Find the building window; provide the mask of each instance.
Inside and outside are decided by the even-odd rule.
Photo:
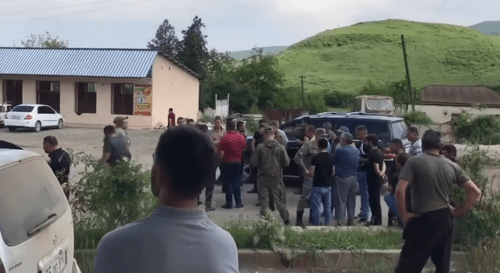
[[[60,112],[60,81],[37,81],[37,104],[43,104],[51,106],[55,111]]]
[[[112,84],[113,95],[112,98],[112,114],[133,115],[133,88],[134,88],[133,84]]]
[[[89,113],[96,113],[96,83],[80,82],[76,84],[76,114]]]

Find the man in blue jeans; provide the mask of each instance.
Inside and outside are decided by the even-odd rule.
[[[318,140],[318,145],[319,153],[313,157],[310,165],[308,174],[313,180],[313,186],[311,196],[311,225],[319,225],[320,217],[320,211],[321,205],[323,205],[325,216],[325,225],[328,226],[331,222],[331,182],[333,174],[333,159],[331,155],[327,150],[328,146],[328,142],[325,138]]]
[[[347,225],[351,226],[354,225],[354,219],[356,199],[356,191],[358,190],[357,179],[357,173],[360,151],[353,145],[353,136],[349,133],[343,133],[340,138],[341,148],[337,149],[333,162],[335,167],[335,173],[336,179],[335,183],[336,191],[335,217],[336,221],[336,225],[343,225],[346,223],[345,218],[345,213],[347,208]]]
[[[236,126],[234,122],[228,121],[226,127],[227,133],[220,142],[218,151],[221,159],[221,172],[224,177],[224,183],[227,183],[226,198],[226,204],[221,207],[227,209],[232,209],[233,194],[236,205],[236,208],[243,208],[241,197],[241,189],[240,185],[241,173],[241,165],[242,155],[246,147],[246,138],[236,131]]]
[[[371,212],[369,204],[369,197],[368,192],[366,172],[367,170],[368,164],[360,164],[358,170],[358,176],[357,174],[359,190],[361,195],[361,211],[359,215],[359,221],[363,223],[368,222],[371,218],[370,216]],[[361,125],[356,128],[356,137],[360,142],[358,147],[357,147],[360,151],[360,158],[367,158],[369,153],[368,148],[366,144],[366,138],[368,134],[368,130],[366,126]]]

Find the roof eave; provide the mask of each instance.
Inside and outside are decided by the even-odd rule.
[[[195,72],[184,65],[179,61],[173,57],[166,53],[162,51],[158,51],[158,54],[163,57],[172,62],[199,80],[202,78]]]

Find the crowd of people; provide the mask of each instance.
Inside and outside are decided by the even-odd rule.
[[[226,120],[225,129],[221,117],[215,118],[212,131],[204,123],[181,119],[176,125],[172,114],[170,128],[161,136],[155,151],[151,177],[153,194],[159,198],[159,206],[151,216],[108,233],[99,244],[95,272],[238,272],[238,260],[236,244],[231,236],[208,219],[206,214],[199,209],[200,194],[205,190],[205,210],[214,210],[212,199],[216,175],[216,167],[220,168],[226,199],[223,209],[242,208],[241,191],[241,176],[244,151],[250,149],[250,164],[255,182],[255,190],[263,216],[270,209],[277,209],[285,224],[291,225],[283,180],[283,170],[291,163],[286,148],[288,140],[277,122],[259,122],[259,129],[255,134],[251,147],[247,147],[245,122]],[[482,193],[457,164],[457,150],[452,144],[442,145],[440,132],[427,130],[421,140],[417,128],[409,127],[407,138],[412,143],[407,154],[400,138],[391,140],[387,149],[381,150],[378,135],[369,133],[365,126],[357,126],[354,137],[345,126],[335,130],[331,124],[325,123],[322,128],[315,128],[307,118],[296,133],[301,146],[294,158],[302,173],[303,182],[297,209],[297,226],[305,226],[302,217],[306,208],[310,208],[310,224],[315,225],[355,225],[355,219],[365,224],[382,225],[382,216],[380,192],[381,185],[388,183],[388,191],[383,198],[390,210],[389,225],[393,216],[404,228],[403,237],[405,241],[395,272],[420,272],[430,257],[436,266],[436,272],[449,272],[454,218],[462,216],[471,208]],[[104,149],[99,164],[112,166],[118,162],[130,159],[130,139],[126,131],[128,127],[127,117],[117,117],[112,125],[104,127]],[[69,154],[60,148],[56,137],[48,136],[43,139],[43,149],[49,156],[49,164],[61,185],[67,184],[71,161]],[[458,185],[466,190],[466,198],[462,204],[450,204],[451,185]],[[361,212],[355,216],[356,194],[359,190],[361,197]],[[395,164],[385,164],[387,155],[393,158]]]

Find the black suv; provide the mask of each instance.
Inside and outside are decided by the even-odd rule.
[[[380,144],[384,147],[388,146],[389,141],[393,139],[401,139],[406,149],[411,145],[407,139],[407,127],[403,119],[395,116],[387,116],[368,114],[356,112],[357,113],[323,113],[308,116],[311,120],[311,124],[317,128],[323,128],[324,122],[330,122],[335,130],[342,126],[346,126],[354,137],[356,137],[355,132],[356,127],[360,125],[366,126],[369,134],[375,134],[379,136],[380,140]],[[290,166],[284,169],[284,178],[287,179],[293,178],[298,179],[300,173],[296,164],[293,159],[300,146],[296,141],[297,137],[294,133],[294,128],[301,125],[303,119],[307,116],[302,116],[280,126],[280,127],[286,134],[289,140],[287,147],[287,151],[291,161]]]

